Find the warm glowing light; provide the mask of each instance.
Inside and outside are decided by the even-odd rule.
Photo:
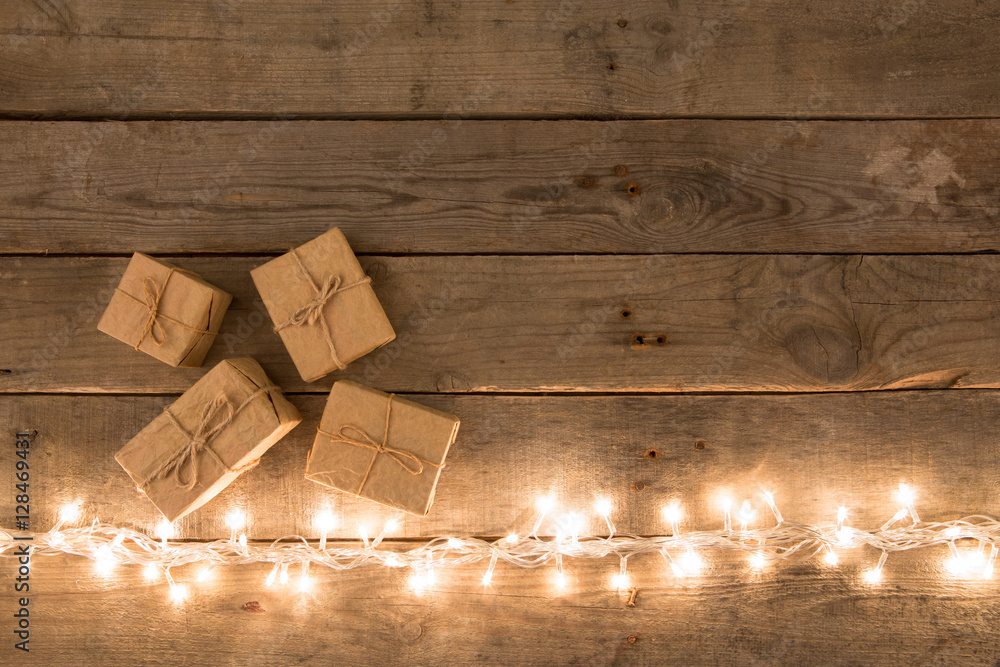
[[[323,533],[329,533],[335,529],[337,524],[336,518],[330,510],[326,509],[317,514],[314,520],[316,529]]]
[[[483,575],[482,582],[483,586],[489,586],[491,582],[493,573],[492,571],[488,571]]]
[[[749,560],[750,566],[755,569],[759,569],[763,568],[766,563],[766,560],[764,554],[760,552],[755,552],[750,555]]]
[[[280,566],[278,579],[280,584],[287,584],[289,579],[288,570],[289,563],[281,563]]]
[[[394,533],[400,529],[400,522],[396,519],[391,519],[384,525],[383,533]]]
[[[837,566],[839,561],[837,554],[831,550],[827,550],[824,555],[823,559],[826,564],[832,566]]]
[[[447,544],[449,548],[454,550],[461,549],[463,545],[461,541],[453,537],[447,539]]]
[[[247,540],[246,535],[241,533],[239,536],[238,543],[240,548],[245,556],[247,552]]]
[[[685,574],[690,575],[697,575],[704,569],[704,562],[700,556],[689,548],[680,560],[680,565]]]
[[[277,577],[279,569],[279,563],[275,563],[268,575],[265,581],[265,586],[269,587],[273,585]]]
[[[845,521],[848,513],[848,509],[842,505],[838,510],[837,517],[838,523],[841,524]]]
[[[306,575],[302,575],[298,581],[298,589],[300,592],[307,593],[313,590],[314,586],[314,582],[312,578]]]
[[[159,574],[159,570],[156,565],[151,563],[146,565],[143,571],[146,580],[151,581],[157,579]]]
[[[59,514],[59,521],[62,523],[71,523],[77,521],[81,513],[79,503],[68,503],[61,508]]]
[[[617,573],[612,576],[612,584],[615,589],[621,590],[628,587],[628,578],[626,574]]]
[[[187,590],[185,586],[181,585],[175,585],[171,587],[170,595],[172,599],[175,603],[179,603],[183,601],[187,596]]]
[[[843,527],[838,530],[836,535],[838,543],[841,547],[847,547],[852,544],[853,529],[849,527]]]
[[[240,530],[244,528],[246,524],[246,513],[237,508],[232,509],[226,517],[226,523],[229,528],[234,531]]]
[[[164,520],[156,525],[155,532],[156,536],[165,544],[170,538],[174,537],[175,529],[173,524],[168,521]]]
[[[958,538],[961,534],[961,529],[956,526],[951,526],[944,531],[944,535],[950,539],[954,539]]]
[[[745,500],[742,504],[738,513],[737,516],[741,524],[741,531],[746,531],[747,527],[754,519],[756,515],[756,511],[752,509],[752,506],[749,500]]]
[[[963,558],[959,557],[951,557],[945,561],[945,569],[951,574],[955,576],[964,576],[968,574],[968,569],[967,564]]]
[[[537,499],[536,504],[538,511],[543,513],[547,513],[551,512],[554,508],[555,502],[553,498],[549,496],[542,496]]]
[[[410,578],[409,583],[411,588],[414,592],[421,593],[433,585],[434,579],[432,572],[428,570],[424,572],[415,572]]]
[[[612,509],[612,504],[610,500],[606,498],[600,497],[595,502],[595,511],[602,516],[607,516],[611,513]]]
[[[514,544],[519,540],[519,536],[515,533],[510,533],[503,539],[509,544]]]
[[[95,569],[100,576],[109,576],[113,571],[117,561],[108,553],[101,554],[101,550],[103,547],[98,550],[97,557],[95,561]]]
[[[555,575],[555,585],[557,589],[562,590],[566,588],[567,581],[565,573],[561,572],[557,572]]]
[[[868,583],[873,584],[880,582],[882,578],[882,568],[874,568],[864,572],[863,576],[865,581]]]
[[[723,494],[720,500],[723,510],[727,513],[731,511],[732,503],[731,497],[727,494]]]
[[[211,580],[214,576],[214,568],[210,567],[205,567],[200,570],[196,576],[196,580],[199,582],[203,582]]]
[[[900,483],[899,488],[896,494],[897,498],[901,504],[908,507],[913,504],[916,498],[913,489],[904,483]]]
[[[676,503],[663,507],[663,515],[666,521],[673,523],[679,522],[681,518],[681,509]]]

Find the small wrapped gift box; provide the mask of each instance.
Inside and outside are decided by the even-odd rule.
[[[172,264],[135,252],[98,325],[98,329],[172,366],[200,367],[213,342],[232,299],[231,295],[208,283],[196,274]]]
[[[394,339],[395,334],[364,272],[340,230],[334,228],[315,239],[251,271],[252,277],[278,333],[303,380],[312,382],[364,355]]]
[[[271,383],[258,363],[250,358],[236,358],[219,363],[144,428],[116,454],[116,459],[138,486],[170,522],[191,512],[210,500],[246,470],[254,466],[259,457],[302,420],[298,410],[281,395],[280,389]]]
[[[433,501],[437,482],[450,446],[454,442],[460,422],[457,417],[347,380],[340,380],[333,384],[307,464],[306,478],[416,515],[426,515]]]

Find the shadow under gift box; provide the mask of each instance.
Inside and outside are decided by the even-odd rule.
[[[217,365],[144,428],[116,454],[116,459],[138,486],[171,523],[212,499],[301,421],[300,412],[280,394],[280,390],[272,384],[258,363],[250,357],[224,360]],[[177,466],[165,468],[172,460],[178,460]],[[171,413],[179,425],[170,418]]]
[[[279,257],[251,270],[251,276],[279,335],[303,380],[313,382],[393,340],[395,333],[361,266],[340,230],[334,228],[320,236]]]
[[[306,478],[412,514],[423,516],[427,514],[433,501],[438,480],[449,450],[456,437],[461,420],[453,415],[346,380],[340,380],[333,384],[307,464]],[[338,440],[342,436],[351,441]]]
[[[231,295],[205,281],[198,275],[171,264],[137,252],[133,254],[123,276],[98,324],[99,330],[174,367],[200,367],[213,342],[232,299]]]

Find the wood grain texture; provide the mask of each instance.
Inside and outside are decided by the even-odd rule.
[[[439,573],[433,590],[418,596],[407,589],[405,572],[367,569],[340,573],[310,571],[318,583],[313,594],[303,595],[285,587],[265,588],[266,566],[243,566],[219,572],[209,583],[194,583],[192,568],[179,568],[173,575],[191,587],[191,597],[180,607],[169,602],[166,584],[145,582],[139,568],[120,568],[110,578],[97,578],[88,563],[75,558],[36,558],[32,575],[32,654],[23,656],[5,644],[0,654],[24,665],[190,665],[263,666],[291,664],[385,665],[486,664],[521,665],[742,665],[775,664],[869,665],[928,664],[993,665],[1000,655],[997,645],[1000,608],[994,584],[950,581],[940,567],[946,548],[894,556],[886,563],[886,583],[875,588],[860,582],[860,569],[872,562],[872,553],[847,554],[836,571],[809,565],[784,565],[762,574],[752,574],[741,559],[714,557],[708,574],[693,582],[679,582],[668,575],[658,555],[635,557],[629,568],[640,590],[635,608],[625,606],[625,596],[609,589],[608,582],[617,565],[609,560],[569,564],[567,592],[558,596],[551,584],[552,568],[515,572],[500,565],[488,591],[481,586],[482,563]],[[1,562],[4,610],[13,609],[11,567]],[[247,601],[257,601],[265,611],[256,614],[240,609]]]
[[[0,323],[0,392],[59,392],[180,393],[222,358],[252,355],[286,392],[327,392],[334,379],[344,376],[387,391],[415,392],[710,391],[811,391],[1000,386],[1000,336],[995,325],[998,307],[995,290],[1000,258],[988,255],[950,256],[658,255],[601,257],[581,256],[365,257],[363,263],[397,333],[397,340],[317,383],[305,384],[295,371],[252,286],[248,270],[264,262],[264,257],[168,258],[235,296],[203,369],[172,369],[97,331],[96,322],[127,263],[127,258],[2,258],[0,265],[2,319]],[[115,365],[113,373],[95,359]]]
[[[137,248],[159,253],[245,253],[285,251],[339,225],[361,253],[614,253],[711,252],[938,253],[1000,250],[999,121],[891,121],[875,123],[807,121],[473,122],[458,120],[440,122],[216,122],[0,123],[0,230],[0,253],[51,253],[128,254]]]
[[[334,8],[317,0],[282,3],[185,0],[166,6],[152,0],[133,3],[127,12],[108,2],[4,0],[0,14],[0,58],[6,64],[0,77],[0,111],[23,116],[130,117],[271,117],[278,114],[353,116],[527,115],[558,118],[573,115],[849,116],[996,115],[1000,110],[996,5],[965,0],[946,3],[891,3],[880,6],[857,0],[815,7],[808,12],[789,0],[715,2],[636,0],[613,7],[569,0],[553,4],[541,0],[402,3],[397,0],[343,3]]]
[[[414,400],[457,415],[463,421],[441,476],[434,504],[427,518],[405,516],[396,539],[453,535],[502,536],[530,532],[536,496],[548,493],[559,499],[561,512],[580,511],[588,517],[587,531],[599,534],[606,529],[591,509],[597,494],[611,498],[618,530],[639,534],[665,534],[661,508],[678,499],[685,509],[684,530],[708,530],[722,527],[719,493],[726,488],[736,500],[751,499],[764,520],[769,514],[760,497],[762,487],[772,489],[787,520],[824,525],[833,522],[839,505],[849,506],[852,525],[875,529],[895,512],[894,490],[904,480],[918,490],[920,515],[926,520],[950,520],[977,513],[1000,514],[993,478],[1000,461],[999,436],[988,426],[1000,420],[1000,391],[972,390],[751,396],[691,396],[533,397],[416,395]],[[150,531],[161,518],[116,463],[112,455],[169,403],[172,396],[5,396],[0,403],[0,418],[12,446],[15,430],[38,431],[30,455],[33,530],[48,530],[64,502],[81,502],[84,516]],[[224,518],[234,506],[251,514],[250,537],[265,540],[296,532],[316,539],[313,517],[328,506],[340,520],[335,536],[356,539],[359,524],[367,524],[371,534],[396,512],[304,479],[306,460],[326,397],[290,396],[306,420],[263,456],[259,466],[243,475],[207,505],[177,522],[179,538],[213,539],[229,535]],[[14,446],[0,447],[0,469],[13,470]],[[0,516],[14,517],[13,493],[0,496]],[[550,534],[556,526],[547,521],[541,532]]]

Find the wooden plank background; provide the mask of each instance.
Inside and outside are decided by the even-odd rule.
[[[7,444],[0,445],[0,529],[13,527],[14,433],[32,431],[32,529],[45,531],[64,502],[80,501],[86,516],[148,531],[158,517],[113,460],[113,453],[221,358],[253,355],[302,411],[306,420],[215,500],[177,524],[180,540],[225,537],[224,515],[234,506],[248,510],[250,538],[264,542],[295,531],[315,540],[312,516],[327,507],[339,518],[334,540],[354,540],[358,524],[378,525],[393,514],[303,479],[305,459],[329,386],[344,376],[460,415],[462,426],[427,518],[406,517],[385,548],[404,549],[438,534],[496,537],[531,526],[533,497],[551,492],[565,511],[587,511],[598,493],[612,499],[618,528],[638,534],[662,534],[661,506],[679,498],[690,529],[719,528],[716,494],[723,488],[742,500],[770,487],[788,519],[827,525],[843,503],[857,526],[876,528],[896,510],[891,491],[903,480],[915,486],[923,519],[948,520],[975,513],[1000,514],[996,483],[1000,411],[999,252],[1000,11],[995,4],[958,0],[941,3],[637,0],[612,4],[530,0],[319,2],[212,1],[118,5],[74,0],[0,0],[0,413]],[[263,587],[266,566],[234,566],[197,585],[190,567],[174,573],[194,590],[183,606],[169,603],[165,586],[126,566],[103,578],[78,557],[36,558],[32,568],[30,655],[13,649],[16,568],[0,563],[0,664],[81,665],[469,664],[1000,664],[998,581],[960,581],[944,572],[944,547],[891,556],[881,586],[865,585],[859,573],[878,558],[870,549],[844,551],[840,566],[780,563],[755,574],[738,555],[710,554],[704,576],[677,581],[658,557],[637,556],[628,567],[639,594],[634,608],[608,584],[616,561],[566,562],[571,586],[558,594],[549,567],[522,572],[500,565],[489,588],[481,586],[482,563],[442,572],[432,590],[417,596],[399,571],[318,572],[312,595]],[[250,282],[248,270],[334,226],[346,233],[398,333],[398,340],[318,383],[300,381]],[[96,322],[134,249],[167,258],[233,293],[235,299],[203,369],[171,369],[96,331]],[[241,609],[259,600],[263,614]]]

